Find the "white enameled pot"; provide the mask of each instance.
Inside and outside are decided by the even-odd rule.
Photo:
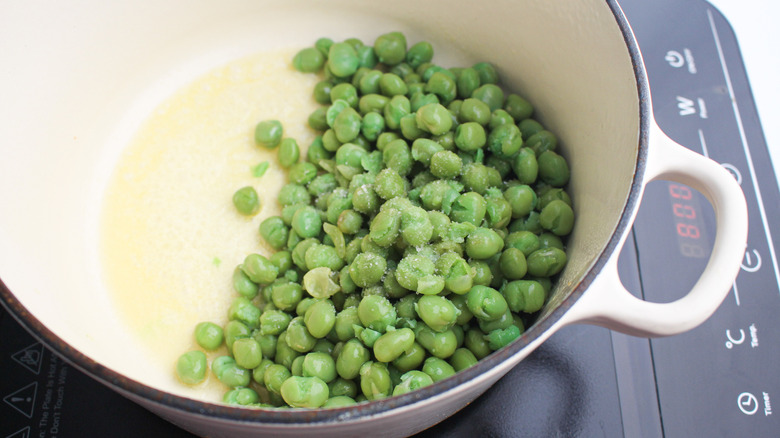
[[[74,366],[154,412],[194,433],[211,436],[404,436],[437,423],[472,401],[559,328],[574,323],[597,324],[637,336],[664,336],[684,332],[706,320],[722,302],[738,271],[747,239],[746,203],[737,182],[719,165],[668,140],[653,120],[648,86],[639,50],[620,8],[615,0],[496,0],[484,2],[413,1],[373,2],[353,0],[276,2],[256,0],[132,2],[32,2],[4,0],[0,2],[0,214],[0,296],[4,305],[29,331]],[[173,91],[212,68],[248,54],[278,47],[304,47],[323,35],[338,39],[356,36],[367,42],[392,29],[405,32],[409,41],[428,40],[437,48],[436,62],[446,66],[488,60],[496,64],[504,84],[536,104],[536,117],[560,137],[560,148],[571,164],[570,192],[578,219],[567,248],[570,260],[539,320],[516,342],[457,375],[413,393],[355,407],[315,411],[273,411],[244,409],[188,398],[175,388],[162,384],[159,375],[170,372],[134,362],[144,354],[130,350],[126,331],[100,284],[99,264],[93,263],[97,238],[95,215],[104,189],[106,156],[116,156],[127,131],[146,115],[144,111]],[[621,284],[617,274],[617,257],[635,216],[646,184],[660,178],[693,186],[709,199],[716,214],[717,232],[713,253],[701,278],[687,295],[672,303],[648,303],[633,297]]]

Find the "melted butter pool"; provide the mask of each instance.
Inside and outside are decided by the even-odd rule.
[[[302,156],[315,135],[306,124],[307,116],[318,107],[310,94],[318,76],[296,72],[289,63],[297,50],[290,49],[260,54],[236,61],[212,71],[176,93],[156,109],[142,126],[119,160],[106,192],[101,220],[101,256],[104,279],[123,320],[163,369],[172,370],[177,357],[188,349],[196,349],[192,333],[197,322],[209,320],[223,326],[230,302],[236,295],[231,286],[232,270],[250,253],[272,254],[260,240],[258,228],[263,219],[280,213],[276,198],[280,187],[286,183],[286,174],[276,161],[276,150],[266,150],[254,145],[253,134],[255,124],[264,119],[277,119],[283,123],[286,137],[294,137],[302,148]],[[230,200],[235,190],[248,185],[256,187],[263,206],[258,215],[248,218],[237,213]],[[194,391],[219,401],[224,387],[212,377]],[[271,165],[262,177],[254,177],[252,169],[263,161]],[[222,352],[208,354],[213,359]]]

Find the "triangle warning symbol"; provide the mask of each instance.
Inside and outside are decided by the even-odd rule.
[[[27,426],[9,435],[5,438],[29,438],[31,430],[30,426]]]
[[[4,397],[3,401],[10,406],[28,418],[32,418],[35,405],[35,401],[38,382],[33,382]]]
[[[36,375],[40,373],[41,368],[43,361],[44,350],[43,346],[39,341],[11,355],[12,359]]]

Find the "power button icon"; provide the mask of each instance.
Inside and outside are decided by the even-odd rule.
[[[757,412],[758,408],[758,401],[756,397],[752,394],[748,392],[744,392],[739,395],[738,400],[738,407],[744,414],[749,415],[753,415]]]

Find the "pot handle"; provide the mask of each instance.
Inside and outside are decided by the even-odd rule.
[[[617,264],[622,246],[628,233],[624,234],[619,245],[593,283],[566,315],[572,318],[566,323],[588,323],[602,326],[635,336],[654,337],[678,334],[694,328],[705,321],[715,312],[727,295],[739,271],[746,247],[748,226],[747,208],[744,195],[734,177],[719,164],[676,143],[663,133],[653,120],[650,130],[650,151],[646,171],[646,183],[653,180],[667,180],[682,183],[698,190],[709,200],[715,212],[717,228],[714,245],[710,258],[701,276],[689,293],[673,302],[665,303],[647,302],[636,297],[626,290],[619,278]]]

